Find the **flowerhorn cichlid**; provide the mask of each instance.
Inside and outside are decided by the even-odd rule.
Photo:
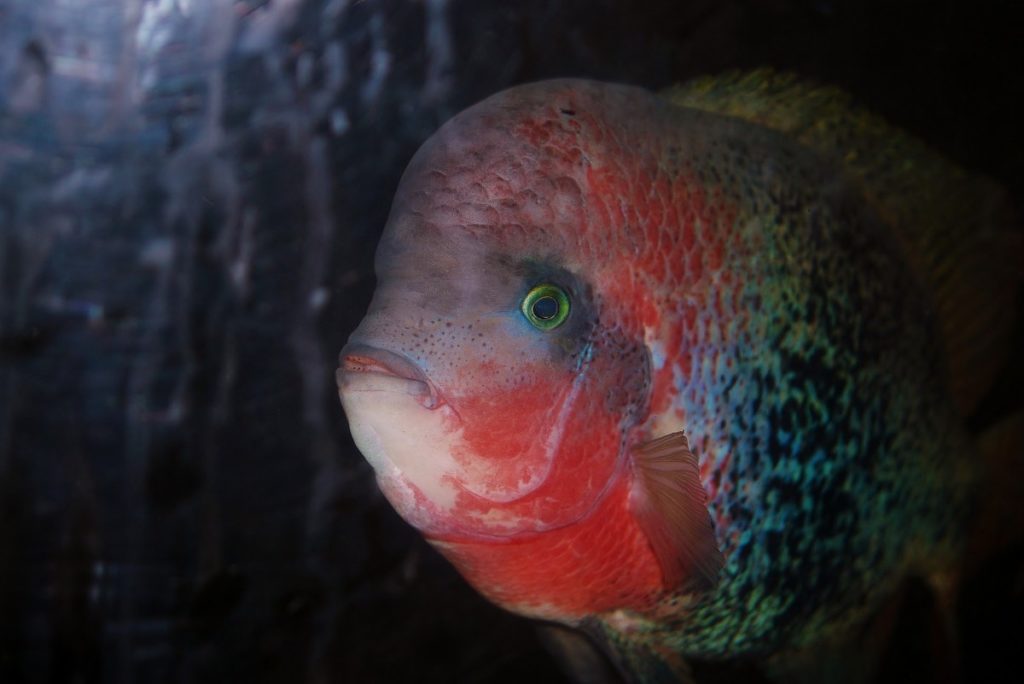
[[[854,106],[840,92],[762,70],[700,81],[658,95],[633,87],[578,80],[555,80],[510,88],[458,114],[421,147],[403,177],[376,255],[378,285],[367,315],[341,352],[337,383],[355,443],[373,467],[384,495],[485,597],[513,612],[585,631],[632,682],[687,679],[686,659],[753,659],[784,680],[801,669],[813,680],[816,656],[851,638],[907,577],[919,576],[949,587],[962,560],[981,475],[964,420],[990,385],[1007,350],[1020,256],[1006,205],[997,189],[956,169],[915,141]],[[843,668],[845,677],[867,676],[865,666]]]

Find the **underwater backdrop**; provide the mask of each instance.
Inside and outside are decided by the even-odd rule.
[[[587,77],[659,89],[698,75],[767,65],[845,88],[859,101],[969,170],[994,178],[1022,207],[1024,167],[1017,102],[1024,98],[1019,31],[1010,18],[1011,3],[741,0],[503,2],[483,0],[0,0],[0,682],[565,682],[530,625],[486,603],[391,509],[351,441],[333,381],[338,351],[364,314],[374,287],[372,259],[400,174],[416,149],[439,125],[466,106],[513,84],[560,76]],[[1017,546],[982,564],[965,586],[958,621],[963,640],[963,681],[985,681],[1016,661],[1024,602],[1024,549]],[[882,669],[881,681],[934,681],[931,600],[923,587],[911,590]],[[980,431],[1019,405],[1024,371],[1017,355],[970,425]],[[745,664],[696,664],[697,682],[761,682]],[[1024,349],[1019,307],[1015,346]]]

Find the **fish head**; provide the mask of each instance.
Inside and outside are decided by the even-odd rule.
[[[624,444],[646,407],[648,377],[646,348],[626,334],[602,295],[601,278],[580,242],[580,223],[592,220],[583,197],[578,133],[565,120],[565,97],[578,93],[557,84],[494,96],[451,120],[419,150],[403,177],[376,255],[377,287],[367,314],[342,351],[336,381],[355,444],[373,467],[381,490],[400,514],[430,539],[508,539],[562,527],[587,516],[623,469]],[[546,140],[558,145],[546,150],[525,128],[549,127]]]

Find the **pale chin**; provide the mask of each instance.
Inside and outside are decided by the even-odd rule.
[[[453,509],[459,489],[453,476],[459,469],[451,455],[461,442],[452,411],[447,405],[432,409],[425,408],[415,393],[403,391],[397,387],[381,387],[382,378],[376,374],[348,373],[340,385],[339,394],[355,444],[375,471],[382,490],[394,508],[410,523],[423,530],[436,526],[438,517]]]
[[[532,490],[547,474],[549,463],[510,491],[491,483],[485,463],[470,455],[462,437],[463,431],[454,410],[446,402],[433,408],[425,408],[419,382],[379,374],[339,371],[339,393],[355,444],[374,469],[381,490],[400,516],[428,536],[444,537],[448,535],[502,537],[544,528],[543,522],[515,514],[504,504]],[[461,497],[471,497],[477,505],[460,507]],[[459,454],[464,463],[457,462],[452,454]]]

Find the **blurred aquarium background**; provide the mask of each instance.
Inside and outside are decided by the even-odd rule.
[[[1020,24],[1010,2],[782,0],[0,0],[0,683],[565,682],[530,625],[485,603],[390,509],[351,442],[333,383],[337,353],[363,314],[373,289],[372,256],[401,172],[417,147],[445,120],[473,102],[515,83],[560,76],[588,77],[661,88],[692,76],[769,65],[835,84],[965,167],[998,179],[1021,207],[1024,179],[1019,102],[1024,101]],[[1024,554],[1017,548],[987,564],[968,583],[958,621],[964,636],[964,681],[987,681],[1018,660],[1024,592]],[[912,590],[881,674],[883,681],[933,681],[930,598]],[[1018,361],[974,423],[983,428],[1017,398],[1022,378]],[[747,666],[697,664],[698,681],[761,681]]]

